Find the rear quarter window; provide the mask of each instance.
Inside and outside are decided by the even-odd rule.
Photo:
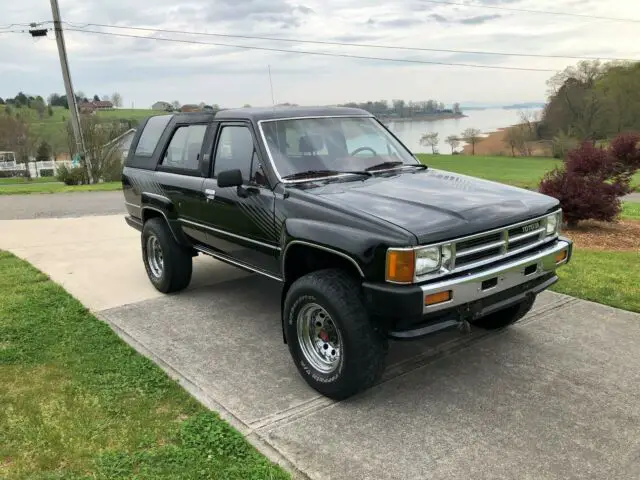
[[[153,116],[148,120],[140,137],[135,152],[135,156],[143,156],[147,157],[152,156],[159,140],[172,117],[172,115]]]

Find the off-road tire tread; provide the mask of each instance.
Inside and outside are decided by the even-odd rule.
[[[286,325],[285,330],[289,329],[288,320],[290,309],[300,290],[309,290],[319,292],[330,301],[329,307],[333,310],[339,312],[343,338],[348,335],[349,346],[347,350],[349,365],[340,380],[334,384],[311,385],[326,396],[336,400],[344,399],[369,388],[380,378],[385,368],[385,361],[389,343],[380,333],[375,330],[364,305],[360,286],[348,273],[339,269],[325,269],[310,273],[296,280],[288,291],[284,307]],[[297,360],[294,344],[297,344],[297,337],[286,339],[293,357]],[[314,381],[301,371],[307,381]]]
[[[141,236],[143,257],[145,268],[150,279],[152,278],[147,264],[146,255],[146,237],[145,232],[150,231],[154,233],[158,239],[163,251],[164,272],[165,278],[161,283],[152,282],[156,289],[164,293],[173,293],[183,290],[189,285],[192,275],[192,252],[188,249],[178,244],[164,219],[158,218],[152,218],[145,222]]]

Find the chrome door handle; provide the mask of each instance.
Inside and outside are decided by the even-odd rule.
[[[215,190],[211,189],[205,189],[205,192],[204,190],[205,195],[208,200],[212,200],[215,199]]]

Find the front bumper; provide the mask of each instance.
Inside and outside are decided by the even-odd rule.
[[[384,329],[392,336],[400,338],[409,338],[424,335],[443,328],[456,324],[464,317],[471,319],[478,318],[525,300],[529,296],[539,293],[557,281],[555,270],[570,260],[572,252],[572,242],[564,237],[533,252],[528,252],[517,258],[441,281],[408,286],[400,286],[384,284],[364,284],[365,299],[371,314],[385,321]],[[427,300],[439,297],[441,302],[429,304]]]

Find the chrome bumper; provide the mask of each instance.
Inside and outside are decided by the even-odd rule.
[[[571,254],[571,242],[561,239],[548,247],[530,256],[512,261],[477,273],[449,280],[421,285],[423,297],[423,311],[425,315],[470,303],[501,292],[552,273],[558,267],[568,262]],[[431,295],[449,291],[450,300],[428,306],[425,299]],[[551,285],[553,282],[546,282],[537,289],[536,293]],[[556,256],[565,250],[566,254],[561,261],[556,262]]]

